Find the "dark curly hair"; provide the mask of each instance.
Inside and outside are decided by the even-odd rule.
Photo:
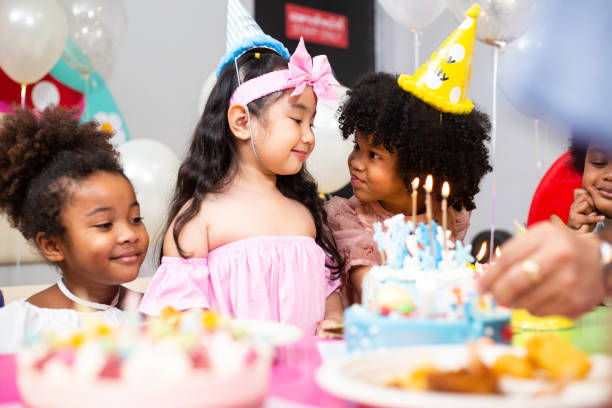
[[[398,155],[398,174],[408,188],[415,177],[424,180],[427,174],[432,174],[436,185],[433,192],[441,200],[441,185],[443,181],[449,181],[451,188],[449,202],[457,211],[464,207],[469,211],[475,208],[474,197],[479,191],[479,184],[483,176],[492,170],[485,142],[490,140],[489,132],[491,127],[487,115],[475,109],[469,114],[461,115],[442,113],[403,89],[398,85],[396,76],[385,73],[371,73],[361,78],[353,89],[348,92],[349,98],[340,109],[340,126],[344,139],[352,137],[357,130],[366,135],[373,134],[373,144],[382,146],[390,152]]]
[[[234,145],[234,137],[230,130],[227,115],[230,98],[239,83],[234,64],[228,64],[221,72],[209,96],[203,113],[195,129],[187,155],[179,169],[177,184],[171,203],[166,231],[176,216],[172,237],[182,258],[189,256],[181,248],[178,242],[180,231],[198,212],[207,194],[221,192],[233,178],[238,168],[238,157]],[[296,175],[276,175],[276,186],[283,195],[303,204],[312,215],[316,229],[316,242],[327,254],[331,260],[330,268],[334,279],[340,278],[340,271],[344,265],[344,261],[340,255],[327,223],[327,217],[323,207],[323,202],[319,197],[317,183],[303,166]],[[275,70],[286,69],[289,62],[277,54],[261,49],[253,49],[241,56],[236,64],[240,67],[240,83],[244,82]],[[256,100],[248,104],[250,115],[264,120],[268,107],[283,95],[283,91],[278,91]],[[190,199],[191,201],[184,211],[178,215],[182,208]],[[257,59],[254,53],[260,53]]]
[[[70,198],[74,183],[84,179],[96,172],[102,171],[125,176],[118,159],[118,154],[108,140],[113,136],[107,132],[98,130],[95,122],[80,124],[75,112],[56,107],[45,108],[39,119],[34,112],[26,109],[17,109],[15,113],[4,116],[0,126],[0,212],[6,213],[12,226],[16,227],[26,239],[33,243],[37,234],[41,232],[48,236],[59,236],[65,231],[60,216]]]
[[[584,172],[584,168],[586,159],[587,151],[590,144],[593,139],[582,134],[575,130],[571,132],[570,141],[569,151],[572,165],[575,171],[581,174]]]

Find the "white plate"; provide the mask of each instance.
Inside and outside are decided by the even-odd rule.
[[[394,375],[407,375],[424,362],[429,362],[443,370],[456,369],[465,366],[468,360],[467,347],[460,345],[451,346],[420,346],[369,352],[351,356],[342,361],[323,365],[316,373],[317,383],[326,391],[336,396],[366,405],[390,407],[450,407],[454,408],[471,407],[506,407],[510,408],[523,407],[597,407],[608,401],[612,379],[612,360],[609,356],[596,355],[591,358],[593,366],[586,380],[571,383],[558,395],[534,398],[532,393],[545,387],[545,383],[535,380],[522,380],[505,377],[500,380],[500,387],[505,395],[481,395],[452,393],[408,391],[384,386],[384,382]],[[499,355],[510,352],[518,354],[523,353],[523,349],[506,346],[492,346],[479,349],[480,358],[490,366]]]
[[[259,339],[264,341],[275,347],[287,345],[299,340],[302,336],[302,332],[298,327],[291,325],[272,321],[243,319],[232,319],[230,325],[235,328],[244,330],[256,339]]]

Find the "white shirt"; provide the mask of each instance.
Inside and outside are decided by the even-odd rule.
[[[77,330],[84,316],[96,318],[111,326],[116,326],[127,321],[124,312],[114,306],[103,311],[93,312],[81,312],[71,309],[59,309],[41,308],[33,305],[25,300],[18,300],[10,303],[4,307],[0,308],[0,354],[16,352],[22,344],[27,335],[37,336],[48,330],[53,330],[59,332]]]

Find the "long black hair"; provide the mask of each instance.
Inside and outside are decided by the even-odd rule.
[[[228,64],[221,72],[209,96],[202,115],[195,129],[187,155],[179,169],[176,188],[170,206],[167,229],[176,217],[173,229],[173,238],[180,255],[184,257],[189,257],[179,245],[178,238],[181,231],[188,222],[196,216],[207,194],[220,192],[231,182],[238,168],[238,158],[227,118],[227,111],[231,96],[239,84],[234,64]],[[276,175],[276,186],[283,195],[302,204],[311,212],[316,228],[316,242],[327,254],[331,261],[331,265],[327,265],[332,271],[333,278],[337,279],[344,264],[327,223],[327,217],[323,207],[323,201],[319,198],[317,184],[306,168],[302,168],[296,175]],[[273,71],[287,68],[289,62],[278,54],[256,49],[242,55],[236,64],[240,67],[240,83]],[[283,90],[263,97],[248,104],[249,113],[256,117],[262,117],[271,103],[277,100],[283,95]],[[181,212],[182,207],[190,200],[190,204]],[[256,51],[259,55],[255,58]]]

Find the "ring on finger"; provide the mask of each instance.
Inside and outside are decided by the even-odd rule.
[[[531,282],[538,282],[541,278],[541,268],[540,264],[535,261],[529,259],[524,261],[521,265],[522,270],[527,276]]]

